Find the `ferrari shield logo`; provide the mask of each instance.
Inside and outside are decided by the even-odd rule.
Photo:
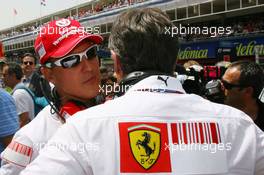
[[[134,158],[137,162],[141,166],[146,170],[150,168],[155,164],[159,157],[161,144],[160,131],[160,129],[150,125],[142,124],[143,125],[139,125],[128,128],[129,142],[132,153],[134,157]]]

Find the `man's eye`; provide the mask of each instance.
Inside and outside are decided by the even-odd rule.
[[[66,67],[70,67],[76,63],[76,59],[72,60],[69,60],[64,62],[63,65]]]

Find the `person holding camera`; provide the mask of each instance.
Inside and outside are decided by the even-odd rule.
[[[261,92],[264,87],[264,74],[263,70],[261,66],[253,62],[247,61],[238,61],[231,64],[226,71],[222,78],[222,83],[224,88],[225,98],[224,103],[228,105],[236,108],[244,112],[251,117],[254,122],[264,131],[264,104],[260,101],[259,97]]]
[[[231,107],[211,102],[197,95],[185,93],[180,83],[173,75],[174,68],[179,46],[177,37],[171,36],[168,30],[173,28],[173,24],[165,13],[158,9],[147,8],[145,9],[132,9],[122,13],[113,24],[109,40],[109,44],[114,62],[115,73],[120,86],[125,86],[124,91],[117,95],[121,96],[102,104],[80,112],[71,117],[68,122],[59,129],[40,154],[38,158],[23,171],[20,175],[70,175],[74,174],[83,175],[151,174],[189,174],[256,175],[264,175],[264,133],[256,127],[247,115]],[[246,137],[249,132],[250,137]]]

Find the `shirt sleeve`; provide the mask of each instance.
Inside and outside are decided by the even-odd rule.
[[[93,175],[91,168],[89,164],[88,156],[85,154],[85,150],[80,150],[78,146],[82,142],[78,139],[79,137],[74,132],[74,128],[70,125],[66,124],[59,129],[53,137],[48,143],[43,150],[41,150],[39,155],[30,165],[26,167],[26,169],[22,171],[20,175],[55,175],[53,174],[60,175],[70,175],[74,174],[83,175]]]
[[[34,156],[33,156],[35,151],[34,150],[33,143],[30,138],[28,138],[26,134],[23,131],[24,128],[21,128],[14,136],[11,143],[8,146],[2,153],[1,155],[2,161],[0,171],[0,175],[4,174],[5,175],[17,175],[33,160]]]
[[[0,92],[0,131],[0,138],[6,137],[7,136],[12,135],[17,131],[19,127],[18,118],[16,111],[16,107],[14,101],[10,95],[5,92],[1,91]]]
[[[18,175],[24,167],[17,166],[13,164],[9,164],[11,163],[4,160],[2,160],[2,164],[0,170],[0,174],[3,175]]]

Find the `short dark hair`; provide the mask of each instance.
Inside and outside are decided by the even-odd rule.
[[[129,10],[121,14],[113,24],[112,30],[109,39],[109,48],[115,52],[120,58],[121,68],[124,74],[128,74],[134,71],[156,71],[164,73],[173,74],[174,67],[175,65],[178,52],[178,37],[173,37],[169,34],[165,32],[166,28],[171,30],[174,25],[169,19],[168,16],[159,9],[153,8],[147,8],[145,9],[135,9]]]
[[[264,73],[262,67],[254,62],[250,61],[246,61],[242,60],[244,61],[237,61],[231,64],[228,68],[230,68],[237,67],[240,71],[239,84],[243,86],[248,86],[252,87],[254,91],[253,96],[253,97],[257,99],[262,90],[264,86]]]
[[[8,63],[4,66],[8,66],[8,74],[10,75],[15,74],[15,75],[17,79],[17,80],[21,80],[23,76],[23,72],[21,66],[18,64],[14,62],[9,62],[11,63]]]
[[[35,65],[37,63],[37,59],[35,55],[31,53],[24,53],[21,58],[22,63],[25,57],[30,57],[34,59],[34,63]]]

